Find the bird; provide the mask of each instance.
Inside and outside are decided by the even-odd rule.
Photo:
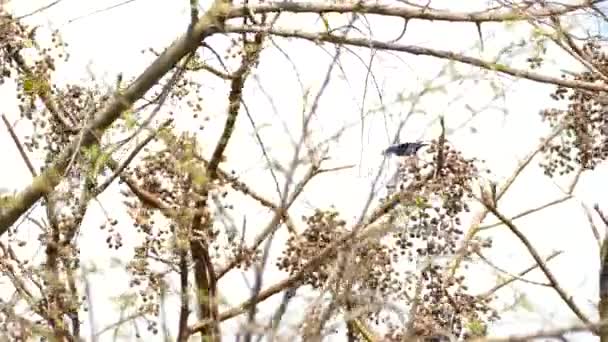
[[[416,154],[420,148],[428,145],[427,143],[423,143],[418,141],[419,142],[407,142],[393,145],[387,148],[383,153],[387,155],[393,154],[399,156],[412,156]]]

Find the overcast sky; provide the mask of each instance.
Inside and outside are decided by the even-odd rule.
[[[449,137],[452,143],[468,155],[483,159],[493,172],[489,177],[499,181],[510,174],[520,158],[529,152],[549,130],[540,120],[538,110],[555,104],[548,98],[552,88],[538,83],[485,75],[483,80],[455,82],[446,77],[435,79],[445,62],[436,59],[402,54],[397,58],[383,53],[374,56],[373,72],[382,91],[382,100],[371,82],[365,88],[366,70],[364,64],[346,53],[341,62],[347,78],[337,69],[314,120],[316,142],[332,136],[344,125],[350,127],[331,145],[328,166],[356,165],[351,169],[320,177],[313,182],[295,209],[300,214],[308,214],[314,207],[323,208],[333,205],[344,212],[349,221],[358,217],[382,160],[381,151],[390,143],[403,116],[411,109],[405,104],[392,104],[398,94],[417,94],[430,81],[448,84],[446,91],[425,95],[418,108],[421,112],[410,119],[400,134],[400,140],[432,139],[438,135],[437,115],[444,114],[453,132]],[[55,81],[60,83],[88,81],[91,73],[111,85],[118,73],[123,73],[126,80],[138,75],[154,57],[141,52],[148,48],[163,49],[184,31],[189,19],[188,1],[136,1],[102,13],[74,19],[116,3],[108,0],[87,1],[65,0],[59,4],[26,20],[33,25],[41,25],[40,36],[49,28],[59,29],[64,40],[69,43],[70,61],[59,66]],[[593,304],[597,295],[597,249],[580,205],[581,201],[589,205],[597,202],[606,209],[607,169],[605,165],[592,172],[585,172],[578,186],[575,199],[516,222],[545,256],[555,249],[566,252],[549,264],[563,286],[592,317],[596,318]],[[293,151],[290,141],[297,138],[302,110],[302,92],[289,62],[273,47],[262,53],[261,63],[254,74],[275,103],[270,104],[253,78],[246,83],[245,100],[272,155],[287,163]],[[475,56],[489,56],[510,42],[527,37],[525,28],[517,26],[506,32],[502,25],[484,25],[485,49],[479,51],[476,26],[412,21],[402,42],[460,51]],[[574,317],[548,288],[517,286],[529,293],[530,312],[520,308],[515,315],[507,315],[491,332],[498,334],[512,333],[515,322],[519,332],[574,322]],[[236,137],[229,143],[227,168],[233,168],[247,181],[255,180],[255,188],[269,197],[277,197],[248,120],[243,116],[238,120]],[[501,203],[502,211],[510,216],[560,196],[560,190],[535,167],[525,172]],[[310,43],[279,41],[296,65],[303,84],[316,94],[332,56]],[[118,318],[109,298],[127,290],[128,277],[118,269],[106,269],[103,274],[91,276],[96,327],[104,327]],[[204,74],[204,110],[212,118],[201,135],[204,153],[208,156],[222,126],[226,103],[226,85]],[[0,186],[18,190],[32,181],[4,128],[0,126],[0,144],[5,147],[0,155],[0,163],[11,166],[0,168]],[[492,255],[496,264],[514,273],[531,265],[530,256],[504,228],[495,228],[496,242]],[[110,252],[99,241],[106,236],[91,224],[81,236],[83,264],[94,263],[102,268],[110,266],[110,255],[127,261],[131,251]],[[11,83],[0,86],[0,110],[15,122],[18,116]],[[240,297],[231,295],[231,305],[248,296],[241,275],[235,272],[222,280],[220,290],[239,291]],[[381,39],[398,36],[401,21],[372,21],[375,38]],[[247,203],[236,213],[245,214],[250,227],[261,227],[270,214]],[[44,0],[13,1],[15,15],[24,14],[49,2]],[[117,187],[112,187],[100,199],[106,209],[120,211],[122,207],[116,200]],[[562,53],[550,48],[548,57],[562,68],[577,67]],[[310,26],[316,18],[299,16],[304,19],[286,18],[282,24]],[[493,280],[481,277],[472,287],[480,292],[491,287]],[[490,80],[505,92],[505,97],[488,105],[494,95]],[[96,205],[87,215],[87,222],[100,222],[100,209]],[[270,284],[285,277],[274,270],[266,275],[265,284]],[[188,129],[193,123],[185,116],[177,120],[178,129]],[[468,108],[482,109],[478,116],[462,128],[455,129],[472,117]],[[479,72],[457,65],[459,70],[475,79]],[[384,112],[367,113],[381,104],[381,100],[388,104]],[[542,71],[558,76],[556,66],[548,65]],[[501,298],[506,303],[512,302],[512,293],[507,289]],[[370,51],[357,50],[366,62],[370,57]],[[16,129],[25,133],[28,127],[19,121]],[[394,169],[395,160],[389,160],[387,170]],[[468,0],[467,7],[484,2]],[[569,178],[556,180],[565,187]],[[126,243],[136,238],[125,233]],[[217,44],[223,37],[215,37],[211,41]],[[362,128],[360,118],[364,113],[366,117]],[[452,9],[454,2],[443,2]],[[388,179],[389,170],[381,179]]]

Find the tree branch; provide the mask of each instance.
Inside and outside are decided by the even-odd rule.
[[[517,8],[511,8],[489,9],[485,11],[461,12],[433,9],[426,7],[410,7],[380,4],[376,3],[365,3],[361,1],[356,1],[343,3],[317,2],[300,2],[283,1],[262,3],[254,5],[236,6],[228,12],[227,18],[242,17],[251,14],[284,12],[299,13],[335,13],[346,14],[350,13],[369,14],[398,17],[406,19],[419,19],[437,21],[482,23],[487,22],[497,22],[526,20],[532,17],[540,18],[563,15],[578,10],[588,8],[599,1],[584,1],[574,5],[559,4],[538,8],[521,9]]]
[[[337,44],[343,44],[380,50],[398,51],[418,55],[430,56],[442,59],[451,60],[508,75],[533,81],[555,85],[560,85],[569,88],[574,88],[598,91],[608,91],[608,85],[597,83],[580,81],[548,76],[520,69],[516,69],[503,64],[490,62],[480,59],[453,52],[411,45],[406,45],[363,38],[350,38],[327,33],[328,32],[306,32],[298,30],[283,28],[271,28],[255,25],[244,26],[232,25],[225,25],[224,33],[242,33],[247,32],[256,33],[261,32],[288,38],[299,38],[315,42],[327,42]]]
[[[584,323],[591,326],[591,322],[576,304],[573,300],[571,296],[569,296],[561,286],[542,258],[538,253],[536,249],[523,233],[507,218],[499,212],[493,204],[483,200],[483,203],[490,212],[491,212],[511,230],[524,245],[547,278],[553,288],[576,316]]]
[[[165,75],[185,56],[199,47],[203,39],[219,31],[225,19],[226,13],[229,8],[223,0],[215,0],[212,6],[198,21],[189,32],[185,33],[168,48],[127,88],[121,93],[117,93],[95,114],[93,119],[84,128],[82,142],[75,141],[62,151],[51,165],[39,176],[35,178],[31,184],[16,195],[11,205],[0,213],[0,235],[4,234],[16,220],[42,197],[56,187],[60,182],[72,155],[79,148],[84,148],[89,146],[97,140],[95,133],[101,134],[119,117],[122,112],[130,107],[161,79]]]

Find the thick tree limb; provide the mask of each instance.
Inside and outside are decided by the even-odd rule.
[[[371,14],[398,17],[406,19],[420,19],[438,21],[461,22],[473,22],[477,23],[488,22],[497,22],[521,20],[525,20],[531,17],[538,18],[563,15],[578,10],[588,8],[601,1],[584,0],[572,5],[562,4],[549,5],[542,8],[511,8],[489,9],[485,11],[461,12],[434,9],[426,7],[421,8],[379,4],[375,3],[352,2],[342,3],[320,2],[293,2],[289,1],[271,2],[235,7],[228,13],[227,18],[233,18],[253,14],[282,12],[301,13],[339,13],[344,14],[348,13]]]
[[[83,128],[84,132],[81,142],[75,141],[58,155],[55,160],[40,176],[36,177],[30,185],[17,194],[11,204],[0,213],[0,235],[4,234],[19,217],[23,214],[42,197],[53,189],[59,184],[73,154],[80,148],[84,148],[96,142],[96,135],[101,135],[121,114],[138,100],[166,74],[185,56],[196,49],[207,36],[219,32],[230,6],[221,0],[216,0],[209,10],[204,14],[192,28],[178,39],[165,51],[127,88],[122,93],[117,93],[95,114],[94,119]]]

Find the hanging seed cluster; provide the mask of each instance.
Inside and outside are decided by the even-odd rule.
[[[16,66],[13,57],[14,52],[25,48],[28,37],[28,27],[18,21],[14,20],[12,15],[5,13],[0,10],[0,35],[3,39],[0,39],[0,85],[4,84],[6,79],[12,77],[16,74]]]
[[[432,338],[445,330],[461,337],[484,335],[488,323],[498,315],[489,308],[489,299],[472,297],[462,276],[448,277],[444,265],[434,265],[412,273],[409,266],[427,258],[456,253],[463,234],[462,215],[469,211],[473,183],[479,173],[475,160],[466,158],[450,145],[442,145],[442,154],[436,141],[426,150],[435,157],[427,162],[405,163],[400,167],[399,202],[391,209],[392,219],[382,223],[390,233],[384,238],[365,237],[338,247],[316,268],[302,273],[302,282],[318,290],[329,285],[337,305],[349,311],[367,308],[361,319],[374,324],[382,324],[390,328],[383,340],[396,340],[406,336],[405,326],[393,324],[385,310],[387,302],[403,303],[411,309],[414,335]],[[195,138],[187,135],[177,137],[164,130],[159,136],[161,148],[154,152],[147,151],[135,167],[123,173],[124,177],[133,180],[138,187],[166,205],[173,214],[170,221],[129,192],[124,193],[128,213],[133,222],[127,223],[143,237],[126,269],[132,274],[130,284],[136,296],[138,313],[159,317],[160,297],[166,289],[165,278],[178,263],[178,254],[193,237],[183,228],[191,225],[195,203],[201,200],[202,188],[222,193],[222,181],[210,184],[195,155],[197,147]],[[23,143],[29,151],[42,152],[47,165],[64,148],[78,138],[78,130],[108,98],[108,92],[95,86],[68,85],[59,89],[50,82],[56,58],[50,51],[59,51],[58,58],[68,57],[60,51],[64,45],[57,35],[53,35],[54,49],[38,49],[39,55],[34,61],[22,61],[14,56],[28,46],[34,32],[3,14],[0,18],[0,85],[6,78],[14,77],[18,87],[21,117],[32,123],[32,133]],[[306,228],[301,234],[291,236],[277,265],[282,270],[294,275],[330,245],[352,230],[335,210],[319,210],[303,218]],[[68,246],[80,227],[85,207],[74,189],[93,181],[90,176],[90,154],[76,154],[66,182],[67,190],[56,194],[56,200],[69,213],[60,215],[55,223],[62,247]],[[202,88],[198,83],[183,78],[175,84],[168,98],[177,102],[185,102],[200,125],[203,106],[202,97],[197,95]],[[80,264],[78,248],[58,248],[54,234],[44,233],[38,238],[67,262],[56,267],[58,271],[77,270]],[[120,222],[109,215],[100,228],[106,233],[107,248],[118,249],[123,247]],[[0,268],[4,274],[20,269],[22,274],[39,283],[46,281],[42,272],[25,264],[9,263],[5,259]],[[260,256],[229,243],[227,250],[232,255],[247,255],[240,266],[246,269]],[[112,127],[128,134],[132,123],[124,117]],[[594,136],[588,125],[582,128],[573,124],[572,133],[582,136]],[[313,308],[315,324],[325,322],[324,307]],[[481,241],[466,250],[467,255],[476,249],[491,247],[490,241]],[[212,229],[203,237],[210,245],[217,239],[219,231]],[[146,318],[148,331],[158,333],[157,322]],[[595,145],[586,138],[579,143],[581,150]],[[45,306],[43,302],[35,313],[43,317]],[[8,321],[0,321],[0,329],[10,329]],[[245,52],[232,49],[227,52],[236,56]],[[205,220],[212,220],[212,215],[206,211]],[[158,263],[167,266],[159,272]],[[188,70],[197,70],[196,62]],[[83,304],[84,297],[73,306]],[[103,151],[109,146],[100,146],[98,150]],[[159,85],[155,98],[160,97]],[[53,101],[44,105],[39,101]],[[592,153],[586,159],[594,159]]]
[[[608,93],[578,89],[571,89],[560,86],[551,96],[553,100],[566,103],[566,109],[548,109],[541,111],[541,117],[549,122],[553,128],[563,124],[565,128],[559,138],[548,144],[544,150],[545,159],[541,164],[548,176],[567,174],[580,167],[584,169],[593,169],[602,161],[608,159]],[[600,43],[595,41],[589,41],[583,47],[583,53],[588,56],[597,72],[591,72],[587,71],[574,76],[574,80],[596,83],[600,82],[605,84],[605,75],[608,75],[608,56],[602,50]],[[569,77],[563,74],[563,78]]]
[[[344,249],[351,258],[347,264],[350,269],[365,274],[365,277],[361,277],[354,282],[353,287],[388,294],[391,286],[390,277],[392,271],[387,247],[375,241],[367,241],[363,243],[354,243],[350,246],[345,246],[332,252],[326,261],[313,271],[305,273],[303,282],[310,285],[314,288],[321,288],[336,271],[334,264],[339,253]],[[337,212],[332,210],[324,211],[316,210],[314,214],[303,218],[307,227],[302,234],[297,236],[293,235],[288,239],[287,244],[282,256],[277,263],[278,268],[291,274],[300,272],[303,266],[319,255],[324,249],[348,232],[345,221],[340,219]],[[341,287],[339,283],[336,288],[339,292]],[[345,274],[342,274],[341,280],[345,280]]]
[[[410,192],[410,186],[415,187],[414,193],[404,197],[406,201],[402,201],[395,209],[400,213],[402,218],[395,221],[394,235],[397,240],[396,247],[393,251],[394,255],[405,255],[410,263],[422,257],[455,253],[464,232],[462,227],[461,214],[470,212],[469,202],[472,198],[472,187],[479,174],[475,159],[465,159],[460,152],[448,145],[444,145],[441,168],[437,169],[438,160],[437,145],[434,141],[427,151],[434,156],[430,161],[417,160],[420,165],[409,165],[405,161],[399,170],[401,192]]]
[[[419,336],[434,336],[442,331],[447,331],[456,336],[479,335],[485,330],[489,322],[497,318],[496,312],[492,310],[488,299],[479,299],[469,294],[463,276],[448,277],[450,270],[440,258],[444,256],[452,256],[459,251],[464,231],[462,224],[462,216],[470,211],[469,204],[473,197],[473,187],[480,174],[477,159],[467,159],[457,150],[446,142],[443,146],[441,155],[437,152],[440,148],[437,141],[432,141],[427,151],[434,157],[427,161],[418,158],[414,163],[406,160],[399,169],[401,191],[414,191],[413,195],[403,196],[407,201],[402,201],[394,210],[402,214],[391,222],[395,227],[393,237],[395,242],[390,251],[395,264],[427,263],[427,260],[438,260],[421,269],[416,277],[407,277],[401,291],[408,293],[409,299],[418,289],[420,297],[416,306],[414,321],[414,335]],[[491,247],[491,240],[474,241],[464,252],[467,256],[476,249]],[[395,340],[407,332],[401,327],[396,328],[385,337],[390,340]]]
[[[36,42],[36,30],[16,21],[9,15],[0,13],[0,62],[0,84],[4,83],[5,79],[10,78],[17,83],[17,97],[20,116],[31,122],[33,126],[33,132],[23,143],[29,152],[39,149],[50,150],[62,147],[62,142],[66,127],[48,127],[53,125],[52,121],[59,115],[63,116],[67,110],[58,104],[52,103],[52,98],[63,98],[61,92],[52,83],[51,77],[55,69],[57,60],[67,61],[70,56],[62,50],[68,45],[61,40],[57,31],[51,32],[51,47],[39,47]],[[50,113],[46,106],[41,106],[40,101],[44,102],[55,108],[54,113]],[[45,147],[51,143],[53,143],[53,147]],[[78,124],[70,121],[69,124]]]
[[[446,269],[438,265],[434,265],[423,271],[422,275],[424,287],[419,304],[416,308],[413,330],[415,336],[435,336],[446,331],[458,337],[465,338],[485,336],[489,323],[499,318],[497,312],[491,308],[491,297],[482,298],[469,294],[464,276],[458,276],[445,281],[445,275]]]
[[[152,271],[151,260],[163,260],[166,265],[176,264],[179,252],[189,248],[188,244],[191,238],[186,228],[191,225],[194,214],[195,203],[199,198],[196,190],[206,185],[204,171],[196,161],[195,156],[197,147],[196,140],[187,134],[177,137],[169,136],[166,131],[162,138],[163,146],[157,151],[146,154],[133,170],[125,172],[125,176],[137,182],[138,188],[150,194],[167,207],[171,220],[167,220],[129,192],[123,193],[135,228],[144,237],[142,243],[136,246],[134,256],[128,267],[132,275],[131,286],[137,288],[142,305],[140,309],[157,314],[156,306],[150,308],[149,305],[158,305],[156,299],[161,294],[162,276]],[[218,231],[210,231],[205,238],[211,241],[217,236]]]
[[[433,336],[442,331],[448,331],[457,336],[483,336],[489,322],[497,318],[497,313],[490,308],[490,299],[476,297],[470,294],[463,276],[447,277],[448,269],[439,263],[415,272],[409,270],[413,264],[435,257],[454,254],[458,251],[464,230],[462,223],[462,215],[470,211],[469,203],[472,199],[473,187],[480,173],[477,160],[465,158],[461,153],[447,143],[443,145],[443,155],[438,158],[438,143],[434,141],[426,151],[435,157],[428,161],[419,160],[404,160],[398,171],[399,181],[397,185],[399,201],[392,209],[386,222],[391,233],[384,238],[350,242],[333,251],[316,269],[303,273],[303,282],[319,289],[329,285],[334,290],[334,298],[338,303],[369,307],[364,317],[369,323],[380,324],[389,328],[384,340],[397,340],[407,333],[402,325],[393,323],[381,300],[415,306],[413,326],[416,336]],[[292,274],[302,271],[302,267],[350,230],[344,221],[338,218],[338,212],[317,210],[314,214],[303,218],[307,227],[300,235],[290,237],[285,251],[278,263],[279,268]],[[491,247],[491,240],[475,241],[464,252],[467,256],[477,249]],[[442,167],[437,168],[438,160]],[[414,299],[416,293],[420,295]]]
[[[37,171],[46,169],[59,153],[77,138],[77,132],[85,121],[86,115],[94,111],[103,99],[102,92],[94,85],[85,88],[79,85],[67,85],[61,88],[53,84],[52,77],[57,61],[68,61],[69,55],[63,50],[68,46],[61,39],[57,31],[51,32],[50,48],[39,46],[36,39],[36,30],[14,20],[8,15],[0,14],[2,37],[0,41],[0,83],[9,77],[15,80],[20,117],[29,123],[31,131],[21,139],[21,143],[30,156],[43,159],[43,165],[34,165]],[[75,234],[84,214],[84,207],[79,205],[84,184],[97,176],[89,175],[91,170],[90,159],[81,153],[74,156],[64,180],[51,196],[55,204],[51,209],[56,215],[56,222],[52,223],[65,240],[63,244],[68,244]],[[40,237],[41,241],[50,242],[50,237],[44,232]]]
[[[60,315],[72,316],[87,299],[83,296],[74,295],[66,283],[66,275],[74,275],[80,268],[79,248],[72,243],[84,214],[84,208],[78,205],[79,191],[71,191],[80,184],[73,176],[82,168],[80,156],[76,156],[72,163],[71,172],[55,191],[42,202],[51,217],[45,225],[33,219],[35,229],[28,230],[28,240],[19,240],[18,227],[8,231],[9,242],[2,252],[3,263],[0,267],[0,271],[8,279],[13,279],[16,288],[23,286],[37,290],[21,297],[32,311],[35,326],[24,326],[19,315],[12,311],[2,311],[0,321],[0,331],[17,340],[30,340],[32,331],[38,330],[37,324],[43,329],[48,328],[48,320],[51,316]],[[67,108],[53,101],[63,95],[59,89],[50,84],[57,60],[67,60],[68,55],[61,51],[68,45],[62,42],[57,32],[51,32],[50,48],[40,46],[36,38],[36,29],[23,24],[3,12],[0,7],[0,85],[4,85],[9,78],[16,86],[19,113],[21,118],[19,129],[30,130],[25,137],[20,137],[20,142],[32,161],[35,172],[47,168],[49,163],[73,135],[68,126],[54,124],[62,116],[69,116],[68,111],[72,98],[65,99]],[[19,260],[19,249],[33,243],[44,246],[43,253],[34,259]],[[42,160],[42,165],[35,161]]]
[[[168,207],[173,214],[171,221],[126,191],[126,209],[133,222],[120,222],[108,212],[104,212],[106,219],[99,227],[104,232],[107,247],[113,250],[121,249],[124,243],[121,231],[134,228],[142,239],[135,247],[133,259],[126,266],[131,275],[131,286],[135,291],[137,302],[125,298],[125,308],[136,304],[139,313],[155,316],[151,319],[145,316],[150,331],[157,332],[160,296],[165,286],[163,279],[170,268],[178,264],[176,252],[183,248],[183,240],[190,241],[191,237],[183,234],[183,227],[192,223],[194,203],[201,200],[200,189],[207,187],[214,191],[222,189],[222,182],[208,184],[201,161],[194,158],[195,138],[187,136],[174,137],[171,128],[159,133],[160,151],[144,150],[136,159],[138,166],[122,173],[121,178],[130,180]],[[78,141],[81,129],[108,99],[114,91],[121,91],[128,82],[120,79],[115,87],[99,86],[93,80],[87,84],[56,86],[51,80],[58,60],[67,60],[68,55],[61,50],[68,45],[62,42],[57,32],[52,33],[51,49],[33,46],[35,31],[0,12],[0,85],[9,78],[16,83],[21,117],[20,127],[32,130],[21,141],[27,152],[43,162],[36,169],[44,169],[68,146]],[[145,108],[153,110],[166,83],[155,87],[143,105],[126,112],[112,126],[95,150],[86,149],[74,155],[64,181],[53,192],[53,197],[56,222],[50,222],[52,229],[41,229],[37,242],[47,247],[47,255],[57,255],[60,261],[53,269],[58,273],[77,271],[80,266],[78,246],[73,243],[78,234],[89,201],[84,190],[92,190],[109,175],[105,164],[99,165],[99,170],[107,174],[91,174],[93,161],[112,150],[111,158],[120,163],[124,151],[131,152],[132,144],[121,145],[120,140],[129,136],[142,124],[141,118]],[[191,80],[192,76],[183,74],[170,88],[167,100],[178,111],[185,105],[201,130],[208,119],[203,113],[201,84]],[[48,268],[23,264],[20,268],[36,283],[45,285]],[[216,239],[218,232],[212,229],[203,237],[211,244]],[[203,218],[208,221],[212,218],[206,210]],[[10,231],[10,239],[16,239],[16,232]],[[39,316],[45,317],[43,304]],[[189,69],[190,75],[197,72]],[[26,245],[20,242],[14,246]],[[0,324],[0,329],[7,326]]]
[[[193,207],[195,200],[192,193],[193,177],[197,179],[205,177],[204,170],[196,168],[200,164],[195,161],[196,145],[196,140],[188,135],[183,135],[174,141],[169,140],[174,138],[170,136],[166,137],[168,141],[162,141],[169,146],[156,153],[150,153],[143,157],[141,162],[136,165],[130,175],[136,179],[140,187],[145,190],[158,196],[163,202],[167,204],[175,210],[184,207]],[[195,170],[199,172],[196,175]]]
[[[27,64],[29,71],[33,71],[31,76],[49,76],[55,69],[55,62],[57,58],[67,60],[70,56],[63,52],[62,48],[68,45],[62,42],[57,31],[52,32],[51,41],[52,47],[41,47],[37,46],[36,35],[36,29],[28,26],[17,20],[11,15],[5,12],[0,8],[0,45],[0,85],[4,84],[6,78],[20,78],[25,70],[23,67]],[[30,61],[23,62],[21,52],[27,49],[30,51],[34,50],[38,56],[34,63],[34,67],[29,65]]]

